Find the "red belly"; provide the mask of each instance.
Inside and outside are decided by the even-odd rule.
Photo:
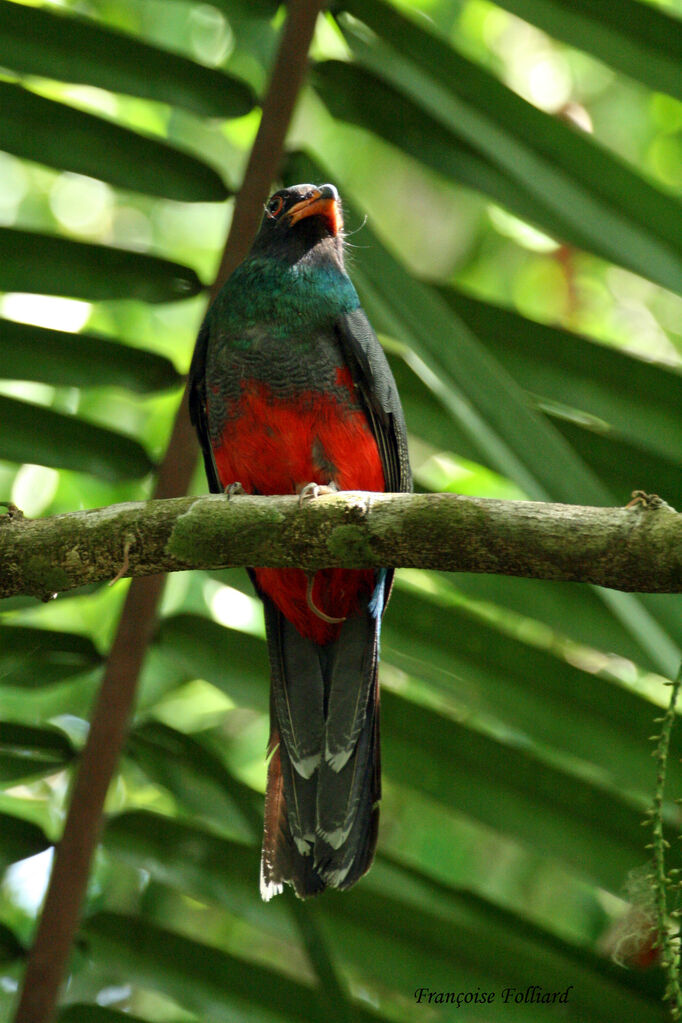
[[[225,425],[220,446],[214,448],[214,457],[222,486],[239,481],[247,492],[265,494],[297,494],[307,483],[334,484],[341,490],[385,490],[385,481],[378,448],[363,411],[343,405],[336,397],[307,392],[297,395],[295,403],[275,396],[265,384],[250,382]],[[308,579],[301,569],[255,569],[258,584],[302,634],[323,645],[337,635],[339,626],[327,623],[310,609],[307,593]],[[356,611],[360,595],[370,594],[374,587],[373,571],[327,569],[316,573],[312,594],[312,603],[327,616],[342,619]]]

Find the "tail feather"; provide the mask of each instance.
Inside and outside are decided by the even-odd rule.
[[[315,844],[317,825],[316,795],[317,787],[317,773],[309,779],[302,778],[296,771],[285,744],[280,742],[279,752],[285,797],[283,808],[286,814],[289,830],[295,846],[303,857],[311,854]]]
[[[268,779],[265,803],[260,889],[262,898],[268,902],[274,895],[282,893],[282,883],[279,879],[291,870],[291,858],[289,854],[290,838],[284,805],[283,783],[280,760],[278,735],[273,734],[276,744],[268,768]]]
[[[334,771],[340,771],[352,755],[361,732],[367,726],[368,702],[372,688],[376,683],[377,637],[377,619],[368,612],[348,619],[343,628],[343,641],[332,644],[326,672],[328,697],[326,720],[324,757]],[[356,680],[355,685],[348,685],[351,679]]]
[[[324,681],[320,662],[314,643],[303,639],[294,627],[281,613],[269,598],[264,597],[266,625],[271,669],[271,714],[275,714],[279,727],[279,732],[294,767],[303,778],[309,778],[320,762],[324,729]],[[288,684],[288,680],[297,680],[295,685]]]
[[[271,756],[268,773],[260,892],[266,900],[281,891],[284,883],[292,884],[299,898],[314,895],[329,887],[348,888],[370,868],[374,856],[378,827],[380,788],[377,657],[380,614],[367,605],[340,626],[337,637],[324,647],[299,634],[265,595],[266,621],[272,673],[271,722]]]
[[[341,850],[335,850],[322,840],[318,841],[316,848],[317,861],[316,870],[325,887],[335,888],[345,890],[353,886],[371,867],[376,849],[379,820],[379,807],[376,803],[369,812],[358,816],[352,830],[358,834],[352,834]]]
[[[324,890],[325,884],[314,868],[312,857],[300,853],[292,837],[284,797],[284,786],[281,765],[281,746],[275,734],[277,744],[269,764],[265,808],[264,832],[261,865],[260,889],[262,898],[266,901],[281,893],[285,882],[293,884],[297,893],[308,895],[318,894]]]
[[[315,858],[317,871],[329,887],[344,889],[351,887],[371,866],[375,852],[378,832],[379,814],[379,802],[381,793],[378,715],[378,702],[372,712],[372,720],[358,743],[366,748],[361,751],[362,766],[356,765],[353,793],[346,798],[344,827],[335,833],[322,833],[323,816],[320,812],[320,829],[315,848]],[[329,792],[325,793],[321,778],[318,794],[318,806],[333,807],[335,793]],[[343,794],[341,792],[341,809],[338,814],[339,818],[344,814]]]
[[[373,796],[372,785],[374,770],[375,747],[373,726],[375,715],[376,668],[373,667],[369,707],[366,700],[363,716],[364,725],[344,766],[339,770],[331,763],[326,761],[321,764],[318,774],[317,787],[317,834],[337,850],[347,842],[355,821],[372,805]]]

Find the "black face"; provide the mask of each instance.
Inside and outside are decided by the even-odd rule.
[[[334,248],[340,251],[341,235],[343,224],[340,201],[336,188],[330,184],[319,185],[301,184],[275,192],[266,203],[263,220],[253,248],[256,253],[277,253],[292,258],[299,258],[321,241],[328,239],[332,241]]]
[[[314,185],[299,185],[286,189],[282,189],[273,194],[269,199],[264,208],[265,213],[263,224],[269,223],[274,226],[274,222],[284,223],[286,213],[296,204],[304,199],[316,189]]]

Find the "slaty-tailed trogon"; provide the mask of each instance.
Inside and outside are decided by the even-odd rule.
[[[344,266],[342,211],[335,186],[303,184],[275,192],[266,205],[263,221],[250,253],[225,284],[201,326],[190,372],[190,412],[200,438],[211,491],[221,492],[237,482],[251,494],[300,494],[309,483],[340,490],[408,491],[411,485],[404,420],[393,376]],[[301,570],[257,568],[250,571],[264,606],[271,670],[271,731],[260,891],[267,900],[289,882],[301,898],[331,887],[348,888],[370,868],[376,844],[380,790],[379,719],[377,669],[380,622],[391,589],[392,571],[324,569],[309,577]]]

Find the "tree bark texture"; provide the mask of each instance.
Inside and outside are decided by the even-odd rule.
[[[682,516],[659,498],[641,495],[625,508],[599,508],[535,502],[480,499],[448,494],[389,494],[345,492],[299,501],[297,497],[204,496],[124,504],[33,521],[15,514],[0,515],[0,598],[25,593],[42,599],[87,583],[189,569],[216,569],[231,566],[298,566],[308,571],[336,565],[351,568],[389,566],[439,569],[457,572],[494,573],[540,579],[587,582],[630,592],[682,592]]]

